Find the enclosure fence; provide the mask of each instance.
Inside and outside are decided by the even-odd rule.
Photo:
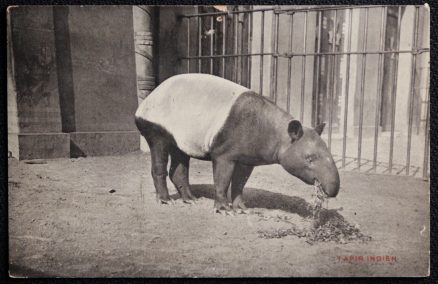
[[[197,14],[183,15],[183,23],[187,28],[187,54],[183,59],[189,72],[207,73],[221,76],[243,85],[265,96],[305,124],[314,126],[322,122],[327,122],[324,138],[339,167],[347,170],[417,176],[429,179],[429,55],[429,8],[422,6],[396,6],[375,5],[371,6],[319,6],[309,7],[283,6],[265,7],[237,6],[225,12],[209,11],[209,7],[199,7]]]

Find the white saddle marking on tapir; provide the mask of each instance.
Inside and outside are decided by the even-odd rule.
[[[216,76],[205,74],[183,74],[171,77],[158,86],[140,105],[135,115],[148,121],[159,125],[172,134],[179,148],[187,154],[196,157],[202,157],[209,153],[213,140],[223,126],[234,103],[239,95],[249,90],[249,89],[230,81]]]

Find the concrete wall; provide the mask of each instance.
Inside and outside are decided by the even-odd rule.
[[[61,116],[59,101],[58,81],[55,51],[55,38],[53,20],[53,11],[51,7],[41,6],[22,6],[8,9],[8,70],[8,147],[13,156],[24,159],[45,157],[50,158],[69,157],[69,140],[68,135],[62,133]]]
[[[9,10],[10,22],[10,33],[9,47],[10,71],[8,91],[9,117],[9,147],[17,158],[47,158],[77,156],[122,154],[139,148],[139,136],[134,123],[134,114],[138,104],[137,98],[132,10],[132,6],[20,6]]]
[[[67,20],[69,28],[75,114],[75,135],[72,141],[79,150],[75,155],[79,155],[91,153],[99,153],[98,148],[102,150],[101,154],[114,154],[123,153],[138,149],[139,145],[139,137],[135,143],[134,137],[138,135],[134,122],[133,115],[137,107],[137,95],[132,17],[132,7],[128,6],[70,6]],[[111,139],[114,132],[125,137],[125,143],[114,143],[109,151],[105,151],[101,144],[113,143]],[[106,139],[100,139],[101,136],[111,136]],[[94,135],[99,132],[99,136]]]

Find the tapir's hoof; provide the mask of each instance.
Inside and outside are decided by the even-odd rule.
[[[182,188],[178,190],[183,201],[183,203],[192,204],[196,204],[197,198],[192,194],[190,189],[188,188]]]
[[[243,201],[238,201],[236,200],[232,206],[234,211],[239,214],[250,214],[251,212],[246,206]]]
[[[226,215],[236,216],[235,215],[233,211],[232,211],[230,206],[229,206],[227,202],[215,201],[214,208],[214,213],[219,213],[225,216]]]
[[[196,204],[197,198],[193,197],[195,196],[181,195],[181,200],[182,198],[183,203],[190,204]]]
[[[171,198],[167,199],[158,198],[157,201],[158,204],[161,205],[175,205],[175,201],[172,199]]]
[[[250,209],[244,209],[238,208],[233,210],[238,214],[250,214],[252,213]]]
[[[214,208],[213,212],[214,214],[219,213],[224,216],[230,215],[231,216],[235,216],[235,213],[231,210],[218,209]]]
[[[214,208],[218,210],[223,209],[230,211],[231,209],[231,208],[227,202],[225,201],[221,201],[215,200],[214,207]]]
[[[193,205],[191,204],[196,204],[196,200],[188,199],[183,199],[183,203]]]

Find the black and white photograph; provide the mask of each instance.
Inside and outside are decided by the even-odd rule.
[[[426,5],[157,5],[65,5],[9,6],[7,10],[7,70],[8,222],[9,276],[13,278],[154,278],[341,277],[428,277],[430,271],[430,6]]]

